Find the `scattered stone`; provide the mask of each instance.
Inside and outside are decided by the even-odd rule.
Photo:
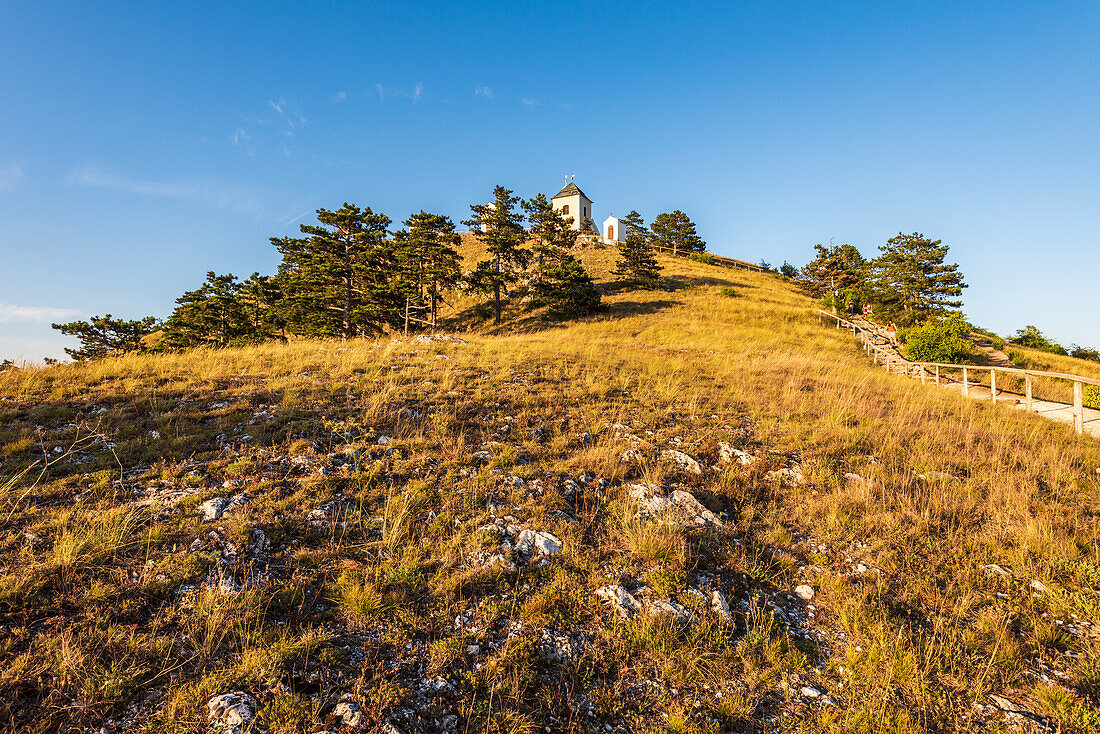
[[[482,568],[492,570],[498,569],[508,572],[516,571],[516,567],[512,562],[504,553],[498,552],[482,552],[473,554],[471,561],[473,565]]]
[[[259,555],[267,551],[270,546],[269,540],[263,530],[259,528],[253,528],[250,534],[249,552],[254,556]]]
[[[256,701],[252,696],[243,692],[238,691],[230,693],[218,695],[210,699],[208,703],[209,719],[211,725],[219,727],[224,734],[243,734],[250,726],[255,717]]]
[[[430,335],[422,334],[415,337],[412,341],[419,344],[442,343],[450,342],[460,344],[468,344],[468,341],[451,335],[441,334]]]
[[[574,644],[570,637],[557,634],[545,628],[541,633],[538,645],[540,657],[549,662],[561,662],[574,659],[575,653]]]
[[[770,471],[765,474],[765,479],[770,482],[774,482],[786,487],[797,487],[803,485],[804,479],[800,466],[796,465],[786,468]]]
[[[609,585],[598,589],[595,593],[599,598],[609,603],[612,609],[619,613],[622,618],[628,619],[641,609],[641,604],[629,593],[621,585]]]
[[[1031,589],[1039,593],[1044,593],[1048,591],[1048,586],[1036,579],[1031,581],[1029,585]]]
[[[620,454],[620,461],[624,463],[641,463],[643,459],[643,455],[639,450],[631,448],[625,451]]]
[[[669,449],[661,452],[662,457],[671,461],[678,469],[694,474],[701,474],[702,470],[701,466],[694,458],[683,452],[673,449]]]
[[[748,466],[756,461],[756,457],[746,451],[739,449],[724,441],[720,441],[718,445],[719,447],[719,459],[721,463],[730,463],[735,461],[742,466]]]
[[[377,440],[377,445],[386,445],[390,443],[392,439],[385,435],[380,435]]]
[[[918,477],[919,479],[930,482],[939,481],[954,481],[959,480],[959,477],[948,473],[935,471],[921,474]]]
[[[812,686],[802,686],[800,692],[804,698],[813,699],[815,700],[821,697],[822,693],[820,690]]]
[[[996,564],[986,564],[981,566],[981,569],[990,575],[994,575],[998,576],[1007,577],[1011,576],[1010,572]]]
[[[677,622],[685,624],[694,624],[698,621],[694,614],[677,602],[671,601],[658,600],[646,603],[646,611],[652,616],[669,615],[675,618]]]
[[[720,618],[727,622],[732,621],[732,616],[730,612],[730,608],[726,599],[719,589],[712,592],[710,603],[711,607]]]
[[[230,503],[230,499],[225,497],[214,497],[202,503],[198,508],[204,522],[212,522],[218,520],[224,513]]]
[[[868,491],[877,491],[883,489],[882,483],[875,479],[867,478],[855,473],[848,472],[843,475],[843,477],[847,483]]]
[[[802,584],[795,588],[795,594],[803,600],[808,602],[814,598],[815,594],[814,589],[810,586],[806,584]]]
[[[359,727],[363,721],[363,716],[360,708],[358,704],[352,701],[341,701],[335,707],[332,712],[335,717],[339,719],[342,725],[352,727]]]
[[[561,540],[552,534],[542,531],[535,531],[531,529],[524,529],[519,534],[515,544],[515,551],[530,556],[537,551],[539,555],[549,556],[559,553],[563,547]]]
[[[627,487],[630,491],[630,497],[636,502],[643,513],[653,516],[670,516],[682,524],[694,526],[709,526],[722,527],[723,523],[717,515],[707,509],[688,491],[676,489],[666,495],[661,487],[653,485],[648,486],[635,484]]]
[[[472,457],[476,462],[481,463],[488,463],[492,461],[493,455],[488,451],[484,450],[480,450],[473,453]]]

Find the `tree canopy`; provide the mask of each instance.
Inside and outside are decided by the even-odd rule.
[[[686,214],[679,210],[668,213],[660,213],[654,220],[651,226],[652,234],[657,245],[662,248],[671,250],[674,255],[692,252],[706,252],[706,244],[697,234],[695,225]]]
[[[495,323],[499,324],[501,320],[502,296],[508,286],[518,280],[518,271],[528,265],[532,253],[522,247],[526,236],[523,225],[524,215],[515,209],[520,200],[512,191],[502,186],[495,186],[494,199],[491,203],[471,205],[472,217],[462,222],[470,227],[474,235],[489,253],[489,258],[480,262],[470,277],[471,286],[480,293],[492,293]]]
[[[283,305],[289,327],[296,333],[306,336],[340,336],[348,338],[379,333],[385,324],[396,322],[401,298],[393,287],[392,276],[396,269],[393,252],[387,241],[387,229],[391,220],[383,214],[347,203],[336,211],[317,209],[319,226],[301,224],[302,238],[271,238],[284,258],[276,278],[284,295]]]
[[[146,337],[150,336],[158,327],[156,318],[150,316],[135,320],[114,319],[110,313],[103,316],[92,316],[88,321],[76,321],[65,323],[54,323],[50,326],[65,335],[78,337],[82,346],[77,349],[65,348],[65,352],[75,361],[82,361],[102,358],[108,356],[143,350]]]
[[[919,233],[906,234],[900,233],[879,248],[881,255],[872,262],[870,268],[870,278],[877,300],[900,322],[911,324],[962,307],[961,294],[966,285],[957,265],[944,262],[949,248],[939,240],[932,240]]]

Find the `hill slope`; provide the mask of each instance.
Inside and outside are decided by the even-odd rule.
[[[401,731],[967,731],[1046,718],[1066,730],[1098,723],[1100,444],[1040,418],[973,402],[870,366],[847,333],[823,327],[806,299],[776,278],[662,257],[673,290],[636,292],[608,280],[612,251],[588,250],[581,257],[602,282],[608,313],[563,324],[514,312],[503,329],[459,333],[460,339],[309,342],[108,361],[0,374],[0,449],[5,562],[0,580],[0,720],[29,732],[69,725],[114,731],[193,731],[235,712],[266,732],[396,728]],[[450,326],[474,326],[474,303],[459,299]]]

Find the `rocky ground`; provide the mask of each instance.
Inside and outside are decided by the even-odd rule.
[[[602,345],[582,361],[574,352],[494,338],[419,337],[342,345],[313,343],[194,357],[147,358],[149,362],[14,378],[0,386],[0,660],[0,721],[17,731],[481,732],[1068,731],[1092,725],[1100,682],[1096,565],[1084,540],[1071,559],[1055,540],[1091,537],[1094,470],[1077,458],[1059,486],[1005,449],[971,448],[968,458],[929,462],[920,441],[853,437],[851,425],[880,419],[840,394],[832,408],[826,381],[811,382],[801,367],[771,378],[777,392],[757,406],[717,384],[710,354],[658,341],[625,367]],[[990,464],[1012,464],[1040,488],[1024,551],[1014,552],[979,493]],[[842,425],[837,444],[775,427],[810,423],[806,395],[827,406],[811,425]],[[1040,523],[1050,505],[1071,529]],[[650,363],[676,364],[675,380],[655,368]],[[890,379],[869,366],[864,381]]]

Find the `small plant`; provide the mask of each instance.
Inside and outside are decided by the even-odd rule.
[[[727,287],[722,287],[720,292],[724,297],[734,298],[738,297],[737,291],[733,287],[725,286]]]

